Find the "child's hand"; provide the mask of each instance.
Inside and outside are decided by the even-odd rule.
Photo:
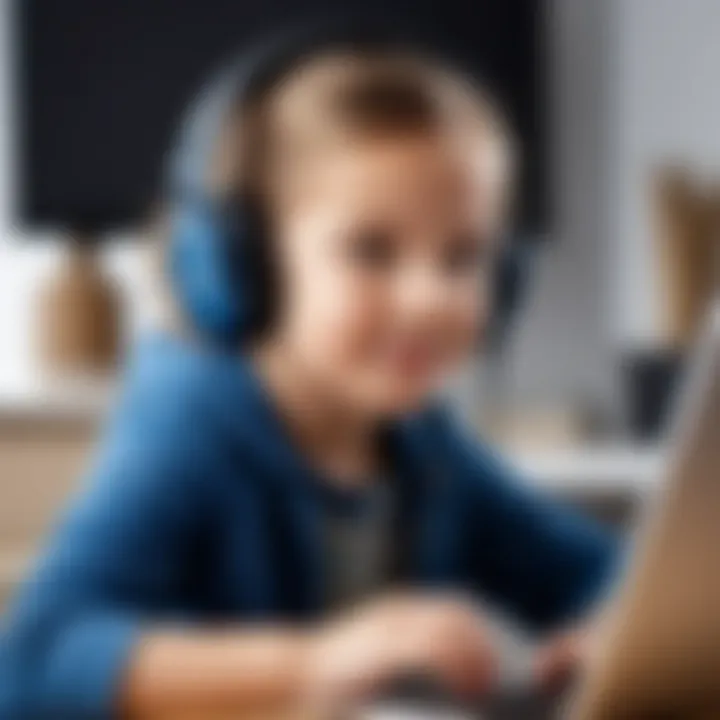
[[[549,640],[539,651],[535,664],[536,678],[540,687],[549,690],[559,690],[569,683],[577,673],[582,671],[589,659],[591,639],[591,631],[585,627],[580,627],[557,635]]]
[[[393,681],[417,674],[429,676],[451,692],[466,696],[486,692],[493,683],[496,670],[495,654],[482,622],[470,605],[453,598],[400,596],[383,599],[362,607],[325,627],[309,641],[307,660],[306,690],[311,700],[322,705],[344,705],[365,699]]]

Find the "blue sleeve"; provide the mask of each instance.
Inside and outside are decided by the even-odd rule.
[[[469,542],[467,563],[474,585],[479,592],[536,631],[546,631],[582,618],[601,598],[614,576],[620,555],[619,540],[609,529],[524,483],[492,450],[454,430],[450,435],[452,459],[465,486]]]
[[[187,469],[174,460],[174,447],[153,447],[153,437],[116,441],[99,465],[91,483],[57,529],[36,572],[22,590],[11,609],[0,636],[0,718],[10,720],[57,718],[112,718],[128,658],[141,632],[146,617],[166,610],[182,584],[184,548],[191,540],[200,509]]]

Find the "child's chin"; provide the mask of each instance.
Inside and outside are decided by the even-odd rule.
[[[393,387],[389,387],[383,392],[376,395],[374,399],[374,404],[378,413],[391,416],[398,416],[418,411],[427,405],[433,394],[432,386],[425,384],[421,386],[403,386],[397,384]]]

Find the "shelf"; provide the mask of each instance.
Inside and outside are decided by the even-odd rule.
[[[662,473],[662,454],[659,448],[626,444],[588,445],[575,448],[538,450],[508,449],[503,454],[529,482],[554,491],[562,492],[623,493],[632,492],[643,493],[657,484]],[[112,385],[100,383],[93,384],[83,383],[82,387],[65,385],[51,391],[46,387],[25,388],[22,392],[0,393],[0,423],[84,422],[91,423],[98,422],[111,406],[114,390]]]
[[[43,384],[29,385],[11,390],[4,389],[0,394],[0,422],[47,422],[56,421],[79,422],[97,422],[103,417],[111,406],[115,391],[115,386],[107,382],[85,382],[79,383],[65,383],[51,386]]]
[[[523,476],[552,491],[607,494],[628,493],[644,494],[661,483],[663,468],[663,453],[659,447],[638,446],[628,445],[587,446],[565,450],[527,451],[509,451],[506,455]]]

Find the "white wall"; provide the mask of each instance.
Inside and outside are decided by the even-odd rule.
[[[552,240],[540,253],[533,291],[526,308],[513,353],[514,392],[519,397],[543,403],[559,398],[591,399],[600,404],[611,404],[614,389],[610,334],[605,306],[607,244],[603,212],[605,204],[607,79],[606,75],[607,39],[607,6],[596,0],[549,0],[547,35],[549,49],[551,93],[549,107],[551,181],[555,200]]]
[[[716,0],[550,0],[555,93],[551,105],[556,190],[558,194],[556,240],[543,260],[537,288],[515,350],[517,392],[523,397],[535,395],[594,397],[618,408],[617,360],[623,352],[655,344],[658,333],[658,297],[648,190],[650,173],[662,163],[683,162],[710,176],[720,178],[720,4]]]
[[[647,203],[647,182],[649,175],[660,163],[682,161],[720,177],[720,2],[716,0],[611,0],[613,47],[608,49],[608,60],[614,86],[607,148],[612,154],[608,184],[609,235],[613,242],[611,261],[613,279],[610,311],[617,341],[622,345],[644,345],[654,342],[657,329],[657,289],[654,282],[651,226]]]

